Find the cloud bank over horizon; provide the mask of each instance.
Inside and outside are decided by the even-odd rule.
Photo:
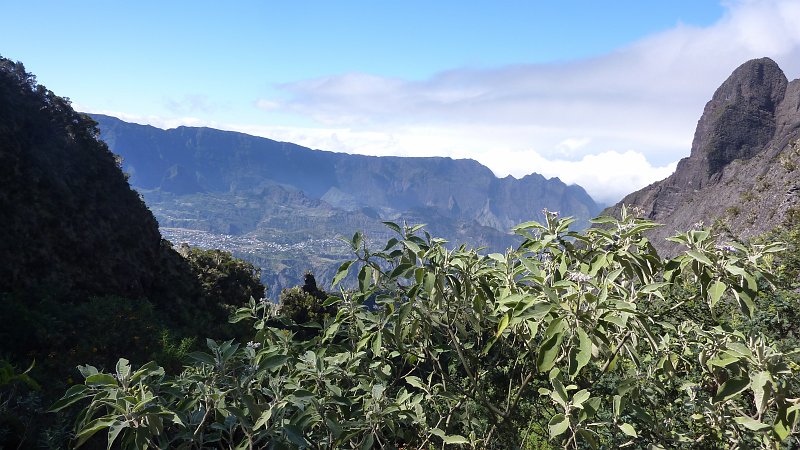
[[[179,125],[206,126],[239,131],[325,150],[375,155],[420,156],[445,156],[476,159],[499,175],[520,177],[533,172],[583,186],[598,202],[609,204],[620,200],[624,195],[669,175],[680,158],[688,156],[696,123],[713,92],[733,70],[748,59],[771,56],[792,80],[800,75],[800,2],[789,0],[741,0],[726,2],[726,14],[708,28],[680,24],[613,52],[594,58],[544,64],[520,64],[493,68],[459,67],[417,81],[362,73],[345,73],[281,84],[277,98],[254,98],[252,107],[262,110],[267,124],[271,113],[303,118],[303,125],[274,126],[242,123],[211,123],[189,117],[191,107],[208,108],[201,98],[185,98],[171,102],[175,110],[187,116],[176,118],[118,116],[122,119],[169,128]]]

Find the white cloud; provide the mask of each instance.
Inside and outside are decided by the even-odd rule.
[[[776,60],[791,79],[800,75],[800,1],[792,0],[740,0],[728,2],[726,14],[715,24],[703,28],[680,24],[604,56],[555,64],[524,64],[488,69],[456,69],[442,72],[424,80],[406,80],[361,73],[348,73],[278,85],[280,102],[261,98],[252,105],[264,111],[265,117],[300,117],[303,124],[314,120],[317,126],[273,126],[209,122],[192,117],[192,110],[182,110],[181,117],[168,119],[109,113],[123,119],[168,128],[180,125],[199,125],[245,132],[319,149],[376,155],[441,156],[476,159],[500,175],[524,176],[532,171],[581,185],[600,202],[615,202],[625,194],[669,175],[678,159],[688,155],[695,127],[704,106],[718,86],[738,65],[751,58],[769,56]]]
[[[588,145],[592,140],[588,138],[576,138],[573,137],[565,139],[556,145],[556,149],[559,150],[559,153],[564,156],[569,156],[579,149]]]
[[[597,202],[608,205],[615,203],[627,194],[656,181],[667,177],[676,169],[677,161],[657,168],[653,166],[642,153],[631,151],[622,152],[608,151],[597,154],[587,155],[577,161],[558,159],[549,160],[535,153],[530,156],[539,168],[538,172],[547,177],[558,177],[567,184],[578,184],[591,193]]]
[[[202,113],[207,113],[217,108],[212,105],[207,96],[203,95],[184,95],[181,99],[177,99],[166,97],[163,100],[164,107],[171,112],[179,114]]]
[[[276,110],[282,105],[278,102],[265,99],[258,99],[256,102],[256,107],[263,110],[267,111],[271,111]]]
[[[755,57],[769,56],[776,60],[792,78],[800,69],[800,3],[795,0],[744,0],[727,3],[727,13],[713,26],[702,28],[680,24],[610,54],[595,58],[556,64],[525,64],[484,70],[458,69],[442,72],[426,80],[415,81],[353,73],[281,85],[287,96],[281,110],[317,120],[323,130],[312,132],[319,148],[373,154],[470,156],[491,167],[498,175],[519,174],[520,166],[582,184],[594,197],[608,201],[668,175],[667,169],[688,153],[698,118],[717,86],[741,63]],[[520,158],[509,155],[538,155],[541,167],[519,163]],[[329,129],[348,130],[336,133],[337,139],[320,139]],[[563,170],[545,173],[544,166]],[[582,171],[581,177],[565,171]]]

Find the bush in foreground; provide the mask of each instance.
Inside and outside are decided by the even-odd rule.
[[[571,221],[546,212],[546,224],[528,222],[514,229],[525,240],[517,250],[485,255],[464,247],[449,251],[441,239],[416,235],[419,229],[386,224],[398,233],[380,252],[370,252],[357,232],[351,243],[356,259],[342,265],[334,283],[356,270],[359,287],[327,302],[338,309],[315,336],[302,338],[287,330],[271,328],[272,307],[256,301],[238,311],[233,320],[254,320],[255,334],[248,343],[207,341],[208,352],[191,353],[192,362],[180,375],[169,376],[153,362],[134,370],[121,358],[113,375],[82,366],[85,382],[72,387],[53,407],[54,412],[80,402],[75,445],[81,445],[99,431],[107,432],[108,445],[120,441],[123,448],[436,448],[449,445],[471,448],[591,448],[625,446],[636,448],[782,447],[796,445],[800,389],[796,375],[798,348],[786,350],[755,325],[757,295],[770,287],[772,254],[780,251],[779,245],[720,245],[708,230],[694,230],[672,238],[687,250],[675,259],[661,260],[642,233],[656,225],[623,212],[622,219],[600,218],[583,234],[566,231]]]

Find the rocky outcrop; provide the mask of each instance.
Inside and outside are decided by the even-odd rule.
[[[681,160],[672,176],[626,196],[619,204],[605,211],[616,215],[622,204],[639,206],[648,218],[665,225],[652,233],[656,247],[663,253],[672,254],[676,249],[662,238],[701,222],[707,225],[716,224],[736,236],[744,238],[767,231],[781,222],[788,210],[795,207],[800,199],[796,194],[798,154],[797,143],[800,125],[800,79],[789,82],[777,64],[768,57],[745,62],[719,87],[705,107],[695,133],[690,156]]]

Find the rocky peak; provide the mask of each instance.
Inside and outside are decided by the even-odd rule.
[[[773,138],[776,128],[776,112],[785,95],[787,87],[787,78],[777,64],[768,57],[749,61],[738,67],[722,85],[717,89],[712,98],[706,105],[697,126],[691,151],[691,159],[699,160],[699,169],[705,169],[696,175],[711,177],[718,173],[724,166],[736,159],[749,159],[760,150]]]
[[[800,188],[796,182],[800,163],[800,79],[790,82],[775,62],[768,58],[750,60],[738,67],[716,91],[705,107],[696,130],[690,156],[680,161],[675,172],[669,177],[627,196],[618,204],[604,213],[617,215],[622,204],[640,206],[648,218],[665,225],[651,233],[655,246],[664,253],[670,254],[676,249],[662,238],[688,229],[698,222],[719,225],[738,237],[748,237],[771,229],[782,222],[788,211],[800,207]]]

